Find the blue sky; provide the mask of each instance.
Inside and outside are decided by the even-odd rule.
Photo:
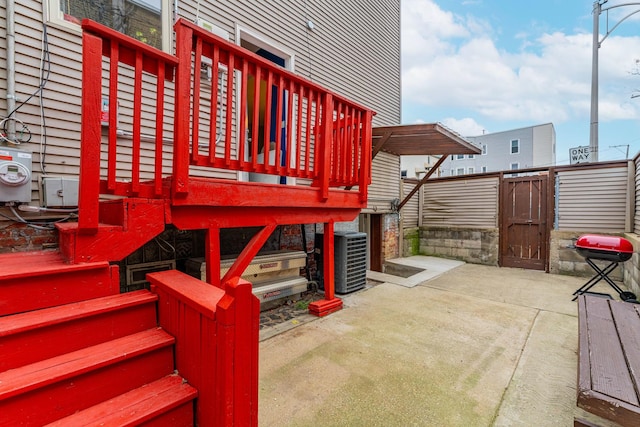
[[[593,26],[593,0],[543,0],[529,1],[503,0],[402,0],[402,76],[403,90],[402,123],[440,122],[464,136],[472,136],[550,122],[554,124],[557,142],[556,157],[558,164],[568,164],[570,148],[589,144],[592,42]],[[599,51],[599,157],[600,161],[625,159],[628,145],[630,158],[640,152],[640,97],[634,98],[634,94],[640,94],[640,12],[625,20],[604,41]],[[609,11],[608,23],[610,29],[627,15],[640,9],[640,5],[614,8]],[[607,17],[605,12],[600,17],[600,38],[606,33]],[[631,2],[623,0],[608,0],[603,8]]]

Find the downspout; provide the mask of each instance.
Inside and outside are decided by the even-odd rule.
[[[16,103],[15,88],[15,4],[14,0],[6,0],[6,37],[7,47],[6,45],[7,55],[6,59],[7,65],[7,74],[6,78],[7,82],[7,92],[6,96],[7,102],[7,110],[6,117],[8,118],[14,111]],[[11,141],[15,140],[15,120],[7,120],[7,133],[6,138]]]

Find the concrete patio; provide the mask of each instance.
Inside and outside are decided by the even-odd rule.
[[[575,406],[578,329],[576,303],[571,301],[573,291],[585,282],[584,278],[553,275],[535,271],[474,265],[428,257],[411,257],[398,262],[425,268],[418,282],[415,278],[383,277],[371,272],[370,277],[386,282],[344,297],[345,309],[325,318],[298,319],[278,330],[261,332],[259,393],[260,397],[259,420],[262,426],[571,426],[575,414],[591,419]]]

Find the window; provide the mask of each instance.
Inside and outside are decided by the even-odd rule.
[[[511,163],[510,168],[512,170],[518,170],[519,168],[519,163],[515,162],[517,163]]]
[[[450,176],[454,176],[455,175],[454,171],[455,173],[454,169],[451,169],[450,172]]]
[[[482,166],[482,173],[486,173],[487,172],[487,168],[486,166]]]
[[[453,155],[451,155],[451,161],[455,160],[455,156]]]
[[[455,157],[460,160],[460,159],[464,159],[464,155],[463,154],[459,154]]]
[[[50,19],[66,26],[78,28],[83,18],[89,18],[159,49],[169,50],[170,42],[170,13],[169,0],[95,0],[91,1],[81,0],[49,0]]]
[[[487,153],[487,148],[488,148],[486,144],[482,144],[481,146],[482,150],[482,155],[486,155]]]
[[[475,157],[475,155],[471,154],[469,156],[468,154],[468,159],[474,159]]]
[[[517,154],[520,152],[519,148],[519,139],[512,139],[510,145],[511,154]]]
[[[467,171],[470,175],[471,174],[475,173],[475,168],[473,167],[469,167]]]
[[[403,179],[407,178],[407,170],[401,170],[401,178]]]
[[[464,175],[465,173],[465,172],[464,168],[457,168],[457,175]]]

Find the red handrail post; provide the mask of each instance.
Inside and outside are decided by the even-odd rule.
[[[333,114],[334,108],[333,97],[331,93],[326,93],[324,96],[324,100],[322,108],[322,134],[320,140],[320,147],[316,147],[320,149],[320,167],[319,171],[320,175],[321,200],[327,200],[329,196],[329,190],[331,174],[331,169],[333,129]]]
[[[191,58],[193,30],[179,22],[175,25],[176,41],[176,55],[179,60],[176,76],[174,132],[173,175],[172,192],[176,195],[183,195],[188,192],[189,172],[189,150],[190,128],[191,76]]]
[[[258,425],[258,358],[260,303],[258,299],[253,295],[251,283],[237,277],[224,283],[225,295],[217,304],[217,315],[216,336],[220,341],[218,352],[219,356],[216,368],[216,418],[213,425],[232,425],[253,427]]]
[[[319,317],[323,317],[336,311],[342,309],[343,303],[341,299],[335,296],[335,261],[334,256],[335,252],[334,229],[334,221],[332,220],[324,224],[324,230],[322,254],[324,264],[323,267],[324,287],[325,293],[324,299],[309,304],[309,313]]]
[[[82,116],[81,133],[80,175],[82,178],[79,184],[79,208],[78,229],[85,233],[96,233],[98,229],[99,217],[100,166],[101,126],[100,116],[101,111],[102,63],[102,38],[84,32],[83,37],[82,51],[83,55],[82,68],[82,103],[81,112]]]
[[[335,297],[335,261],[334,257],[335,253],[334,236],[334,221],[329,222],[324,224],[323,256],[324,260],[323,270],[324,282],[325,300],[333,300]]]
[[[372,110],[366,110],[364,116],[364,121],[362,125],[361,151],[359,183],[360,201],[362,202],[366,202],[368,197],[368,185],[371,179],[372,147]]]

